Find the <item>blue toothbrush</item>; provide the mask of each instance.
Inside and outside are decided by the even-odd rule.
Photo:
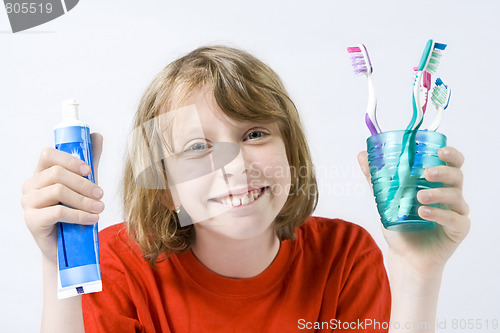
[[[451,95],[451,88],[444,84],[442,80],[438,78],[435,83],[435,86],[432,92],[431,98],[431,102],[433,103],[437,110],[436,116],[428,128],[429,131],[436,131],[440,124],[444,109],[445,111],[448,107]]]

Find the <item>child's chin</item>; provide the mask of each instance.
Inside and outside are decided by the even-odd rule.
[[[258,226],[260,227],[252,226],[246,226],[230,227],[222,223],[217,225],[212,226],[211,229],[218,234],[226,238],[236,240],[242,240],[251,239],[257,237],[262,237],[262,233],[263,234],[267,232],[272,232],[270,226],[266,227]]]

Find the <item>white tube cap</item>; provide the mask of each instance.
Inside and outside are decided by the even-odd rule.
[[[79,105],[75,99],[69,99],[62,102],[62,118],[64,123],[69,122],[67,123],[78,121],[79,119],[78,111],[78,107]]]

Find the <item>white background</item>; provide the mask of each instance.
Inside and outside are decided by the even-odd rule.
[[[243,4],[232,1],[108,1],[84,0],[64,16],[23,33],[11,34],[5,9],[0,8],[0,129],[2,189],[0,193],[1,221],[0,321],[4,332],[38,332],[42,303],[40,254],[24,223],[20,201],[22,183],[31,176],[43,147],[54,145],[52,127],[60,121],[60,101],[73,97],[79,100],[81,118],[104,136],[104,150],[99,172],[100,185],[104,188],[106,209],[101,215],[100,228],[122,221],[119,186],[127,134],[140,97],[151,80],[167,63],[201,45],[224,44],[245,49],[263,60],[279,73],[301,113],[319,176],[320,202],[315,215],[348,219],[368,229],[386,254],[387,252],[374,202],[356,161],[356,154],[365,148],[365,140],[369,133],[364,124],[364,111],[366,103],[366,79],[353,75],[346,48],[362,42],[367,46],[374,66],[378,97],[379,123],[384,130],[405,128],[411,116],[412,66],[416,66],[428,38],[449,44],[438,72],[453,91],[451,105],[445,113],[440,131],[447,135],[449,144],[461,150],[466,155],[464,194],[471,208],[472,228],[469,235],[449,262],[444,273],[437,318],[448,327],[438,332],[458,332],[466,330],[452,329],[452,320],[482,319],[483,328],[470,331],[493,332],[484,328],[487,320],[500,319],[499,202],[498,151],[500,52],[499,23],[500,3],[496,1],[307,1],[272,2],[256,0]]]

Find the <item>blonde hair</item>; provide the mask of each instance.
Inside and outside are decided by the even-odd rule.
[[[224,113],[231,118],[240,121],[275,122],[278,126],[286,148],[286,153],[291,172],[291,189],[286,203],[272,224],[273,229],[280,240],[295,238],[295,228],[303,224],[315,208],[318,200],[317,185],[310,154],[297,109],[287,93],[278,75],[265,64],[246,52],[225,46],[210,46],[197,49],[171,63],[157,75],[142,97],[134,121],[134,129],[142,129],[145,134],[144,125],[157,117],[166,110],[172,110],[182,104],[198,86],[205,85],[210,87],[217,103]],[[134,172],[137,163],[158,165],[150,181],[166,184],[165,170],[161,164],[152,162],[161,159],[150,138],[142,140],[136,137],[131,143],[135,153],[126,159],[123,183],[124,212],[130,234],[142,250],[145,258],[152,263],[156,262],[161,254],[182,253],[189,248],[195,236],[194,225],[180,227],[177,215],[174,210],[172,198],[167,186],[152,188],[143,187]]]

